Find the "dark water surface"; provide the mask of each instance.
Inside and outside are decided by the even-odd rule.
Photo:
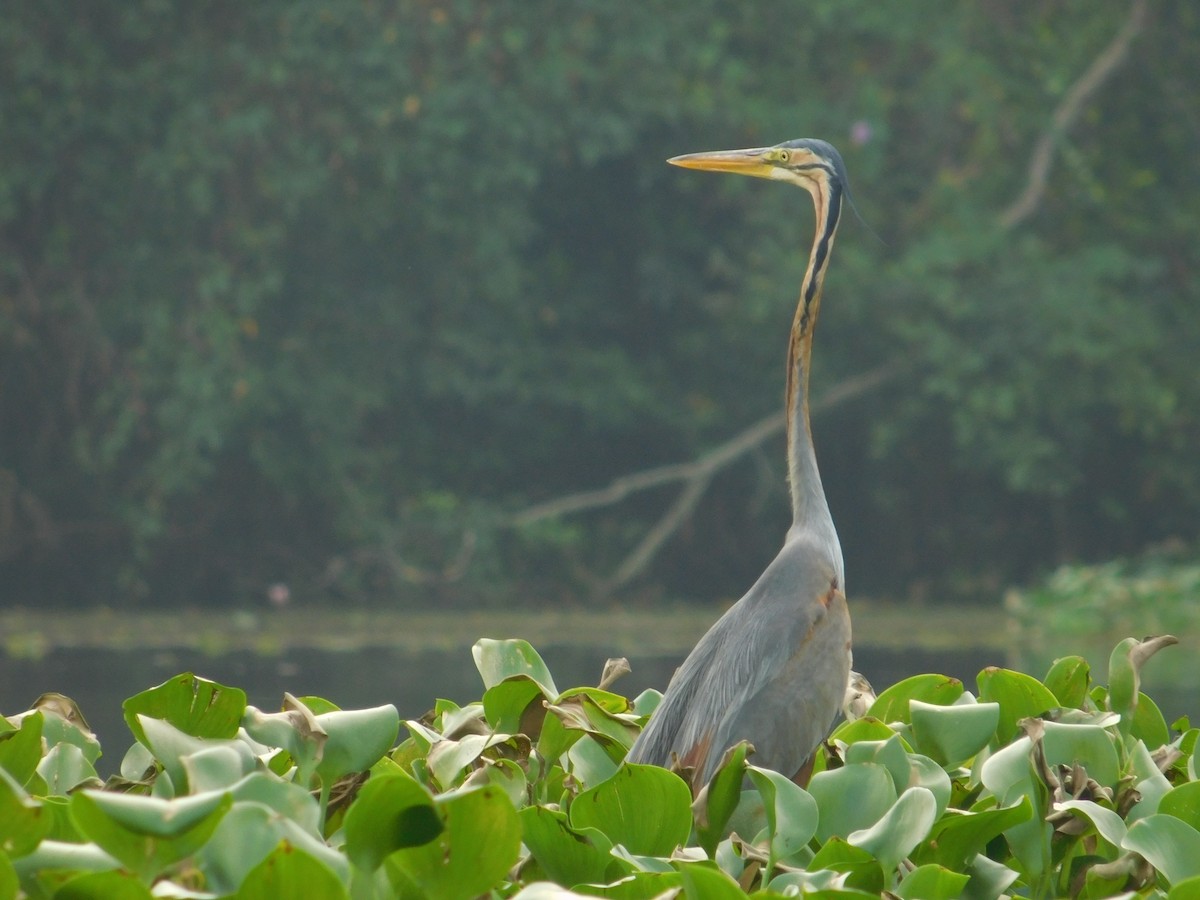
[[[459,649],[414,652],[376,648],[353,651],[294,650],[267,657],[245,653],[210,655],[195,651],[128,651],[85,649],[55,650],[34,661],[0,655],[0,712],[10,715],[26,709],[42,692],[55,691],[76,700],[106,752],[99,766],[102,776],[115,772],[132,739],[122,717],[121,701],[186,670],[246,691],[251,704],[270,711],[278,710],[284,690],[298,696],[315,693],[346,709],[393,703],[404,719],[419,718],[440,697],[464,703],[480,698],[483,689],[467,645]],[[1006,660],[1002,651],[965,646],[958,650],[898,651],[868,647],[855,647],[855,667],[866,675],[878,690],[912,674],[935,672],[960,678],[972,690],[977,672],[988,665],[1021,667],[1020,661]],[[559,689],[597,682],[609,652],[604,646],[539,646]],[[663,689],[683,655],[629,657],[633,672],[616,683],[613,689],[632,697],[649,687]],[[1198,704],[1195,686],[1151,685],[1169,721]],[[1045,668],[1032,668],[1040,676]],[[1181,652],[1172,647],[1163,653]]]

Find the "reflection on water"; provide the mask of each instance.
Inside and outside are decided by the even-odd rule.
[[[163,652],[155,654],[100,650],[59,650],[35,661],[14,659],[0,655],[0,712],[10,715],[26,709],[39,694],[54,690],[76,700],[107,753],[99,765],[102,776],[114,772],[132,739],[121,716],[121,701],[186,670],[246,691],[251,704],[270,710],[278,709],[284,690],[298,696],[318,694],[346,709],[393,703],[403,718],[418,718],[440,697],[463,703],[480,698],[482,687],[467,645],[456,650],[416,652],[372,648],[347,653],[302,649],[267,658],[244,653],[215,656],[194,652]],[[1003,659],[995,650],[903,651],[855,647],[855,665],[878,690],[910,675],[932,671],[960,678],[972,690],[978,670],[989,665],[1021,667],[1020,662]],[[560,689],[597,682],[608,654],[605,647],[553,646],[539,647]],[[682,656],[630,657],[633,671],[614,686],[632,698],[648,687],[663,689]],[[1195,692],[1151,682],[1151,689],[1169,720],[1188,712],[1195,703]],[[1042,675],[1045,667],[1040,663],[1028,670]]]

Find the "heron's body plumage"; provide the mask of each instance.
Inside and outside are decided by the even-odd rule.
[[[629,756],[630,761],[669,765],[673,754],[693,769],[696,786],[709,781],[726,748],[745,738],[755,745],[754,763],[792,776],[801,769],[815,746],[825,737],[842,702],[850,668],[850,621],[838,563],[828,547],[817,547],[807,534],[792,535],[753,587],[710,628],[677,671],[659,705]],[[812,564],[823,557],[824,565]]]

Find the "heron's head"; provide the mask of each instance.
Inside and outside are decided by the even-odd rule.
[[[734,173],[789,182],[815,193],[821,188],[835,186],[848,195],[848,186],[844,163],[838,151],[830,143],[815,139],[797,139],[766,148],[696,153],[675,157],[668,160],[671,164],[687,168]]]

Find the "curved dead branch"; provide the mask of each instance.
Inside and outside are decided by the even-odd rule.
[[[508,524],[518,527],[569,514],[612,505],[633,494],[669,483],[682,483],[683,487],[675,500],[610,575],[596,586],[596,594],[605,596],[627,585],[645,570],[662,547],[687,519],[704,495],[715,475],[785,428],[785,415],[778,413],[763,418],[696,460],[657,467],[617,478],[605,488],[571,494],[541,503],[513,515]],[[811,404],[812,413],[824,411],[870,391],[894,377],[900,366],[894,363],[888,363],[841,382]]]
[[[1050,124],[1039,138],[1031,155],[1026,186],[1016,200],[999,215],[999,225],[1007,230],[1020,224],[1037,210],[1045,191],[1057,144],[1078,119],[1086,103],[1114,73],[1125,60],[1133,40],[1141,31],[1145,23],[1147,0],[1133,0],[1126,21],[1108,45],[1068,90],[1052,115]]]

